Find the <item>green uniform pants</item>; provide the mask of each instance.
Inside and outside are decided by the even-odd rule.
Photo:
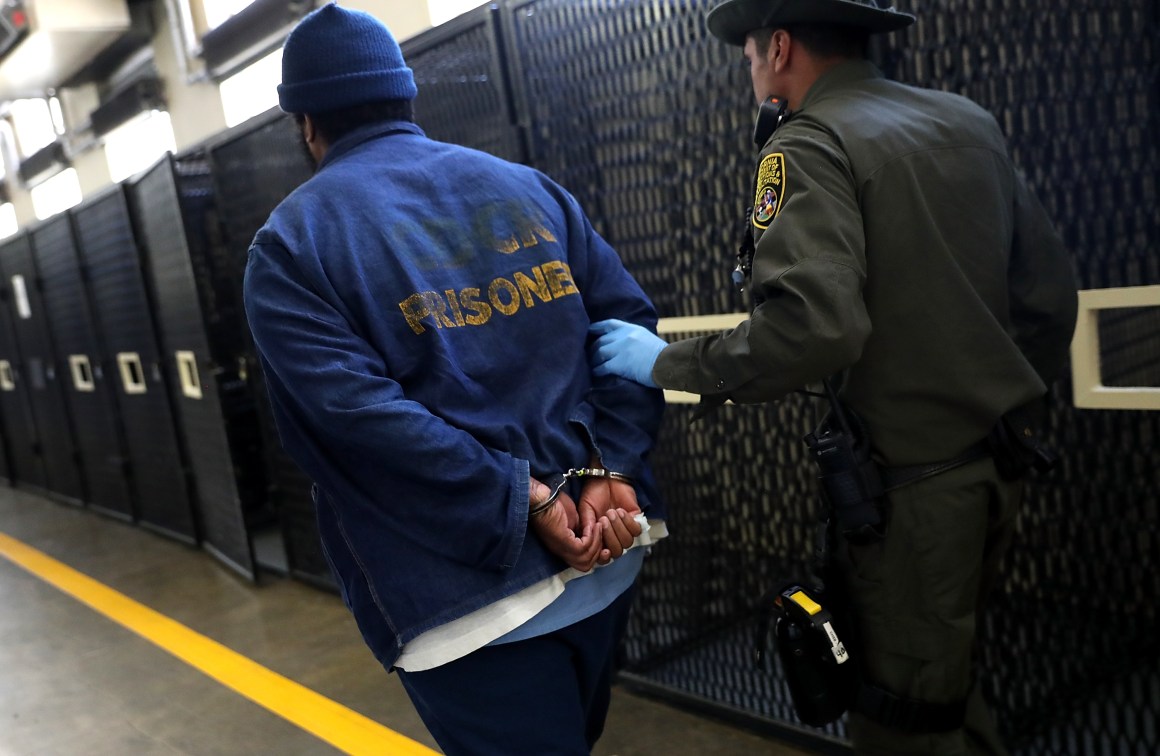
[[[896,695],[930,703],[968,702],[964,727],[947,733],[915,734],[886,727],[852,711],[847,728],[857,753],[877,756],[1006,754],[977,685],[971,658],[984,601],[996,583],[1001,558],[1009,546],[1023,484],[1001,480],[990,457],[978,461],[904,487],[888,495],[888,529],[885,541],[867,546],[852,546],[839,539],[835,564],[849,592],[854,622],[858,631],[857,651],[864,679]]]

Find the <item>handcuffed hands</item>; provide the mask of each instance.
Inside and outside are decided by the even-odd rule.
[[[591,523],[581,526],[579,513],[573,499],[565,492],[561,492],[554,504],[547,509],[529,517],[529,527],[541,540],[546,548],[570,566],[582,572],[587,572],[594,567],[602,549],[601,533],[603,526],[599,523]],[[529,508],[534,509],[549,498],[552,489],[532,477],[529,490]]]
[[[593,479],[586,482],[582,489],[579,504],[579,516],[582,527],[589,522],[603,524],[602,536],[604,548],[598,557],[597,564],[606,564],[623,555],[641,533],[643,528],[635,518],[641,511],[636,499],[635,490],[630,483],[605,479]]]
[[[608,319],[589,325],[589,332],[599,336],[590,348],[590,361],[596,376],[615,375],[634,381],[648,387],[657,388],[651,376],[653,367],[660,353],[668,345],[665,341],[645,327],[615,319]]]
[[[604,565],[621,556],[642,531],[641,525],[633,519],[640,510],[630,484],[600,480],[586,482],[582,494],[580,507],[566,492],[561,492],[553,505],[529,518],[529,527],[541,540],[549,551],[580,572],[589,572],[596,564]],[[551,496],[551,488],[532,477],[529,490],[529,508],[534,510]],[[631,492],[629,496],[624,494],[623,487]]]

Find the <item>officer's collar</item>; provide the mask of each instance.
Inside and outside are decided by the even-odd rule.
[[[408,133],[425,136],[423,130],[416,124],[410,121],[402,120],[391,120],[360,127],[345,135],[329,146],[325,155],[317,168],[320,170],[362,144],[381,137],[396,133]]]
[[[797,110],[804,110],[812,103],[822,98],[829,92],[859,82],[883,78],[882,72],[871,61],[862,59],[844,61],[832,67],[819,76],[807,92]]]

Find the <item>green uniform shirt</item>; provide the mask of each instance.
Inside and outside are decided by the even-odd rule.
[[[985,436],[1002,413],[1040,397],[1064,366],[1076,316],[1076,288],[1070,260],[1044,212],[1013,167],[1000,128],[984,109],[958,95],[910,87],[888,80],[868,61],[847,61],[828,71],[813,85],[796,113],[772,135],[758,168],[753,222],[757,245],[750,288],[757,304],[749,319],[731,331],[674,343],[663,350],[652,372],[658,386],[747,403],[771,401],[848,368],[843,399],[867,422],[876,452],[886,464],[905,465],[949,459]]]

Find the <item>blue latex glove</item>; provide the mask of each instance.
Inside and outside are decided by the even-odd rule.
[[[668,343],[644,327],[616,319],[608,319],[591,324],[588,332],[599,336],[589,351],[594,374],[598,376],[615,375],[634,381],[648,387],[657,388],[650,375],[658,356]]]

